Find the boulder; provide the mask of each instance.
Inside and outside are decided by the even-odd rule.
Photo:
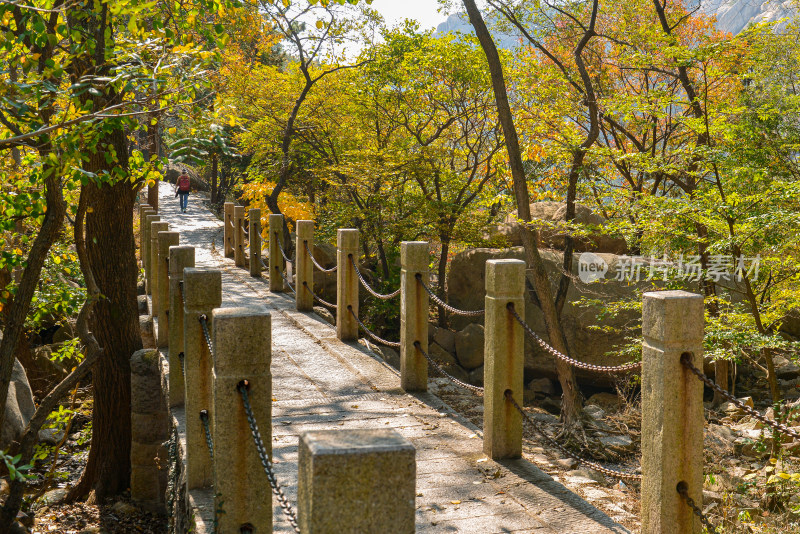
[[[6,404],[4,424],[0,432],[0,449],[5,449],[12,443],[20,438],[25,428],[33,416],[36,409],[31,389],[24,369],[19,360],[15,359],[8,391]]]
[[[579,225],[585,234],[575,238],[574,247],[577,252],[600,252],[616,254],[624,254],[629,250],[624,239],[612,236],[602,232],[606,223],[605,218],[595,213],[589,208],[578,203],[575,208],[575,217],[572,223]],[[539,239],[538,244],[540,248],[564,249],[566,228],[561,222],[565,220],[566,212],[566,203],[545,201],[530,204],[531,216],[539,231]],[[510,214],[503,223],[497,226],[493,233],[505,238],[511,246],[518,246],[522,245],[520,222],[516,211]]]
[[[800,377],[800,367],[796,363],[781,356],[776,356],[774,359],[775,371],[777,378],[783,380],[791,380]]]
[[[439,361],[450,365],[454,365],[458,363],[455,357],[448,351],[439,345],[435,343],[429,345],[429,354],[434,358]]]
[[[450,330],[443,328],[436,328],[433,336],[433,340],[445,350],[451,353],[455,353],[456,349],[455,343],[456,334]]]
[[[140,316],[144,316],[149,315],[149,305],[148,298],[145,294],[137,296],[138,313]]]
[[[556,394],[556,386],[552,380],[548,378],[538,378],[530,381],[527,385],[527,389],[533,391],[538,394],[548,396],[552,396]]]
[[[479,386],[484,386],[484,366],[482,365],[469,372],[469,382],[474,385]]]
[[[623,402],[619,395],[603,392],[592,395],[592,396],[587,399],[586,405],[595,405],[607,412],[615,412],[620,408]]]
[[[74,338],[78,335],[75,329],[75,325],[70,322],[65,322],[54,332],[52,340],[53,340],[53,343],[60,343],[72,340]]]
[[[468,325],[462,330],[455,335],[455,340],[456,356],[461,366],[468,370],[474,369],[483,365],[484,359],[484,329],[482,325],[473,323]]]

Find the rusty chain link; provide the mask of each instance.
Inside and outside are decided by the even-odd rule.
[[[291,291],[296,295],[297,294],[294,287],[292,285],[284,271],[283,271],[279,269],[282,277]]]
[[[332,273],[338,271],[338,265],[335,266],[329,269],[324,268],[315,258],[308,244],[308,241],[304,241],[304,245],[309,256],[314,266],[319,270],[324,273]]]
[[[209,423],[209,418],[207,410],[201,410],[199,416],[201,421],[204,428],[206,444],[212,461],[213,463],[214,457],[214,448]]]
[[[422,281],[422,277],[420,273],[416,273],[416,278],[433,301],[440,306],[451,313],[462,316],[481,316],[485,314],[485,310],[474,310],[470,311],[458,309],[448,304],[441,299]]]
[[[592,469],[615,478],[631,480],[642,480],[641,475],[619,471],[605,467],[593,461],[588,460],[572,452],[546,433],[543,428],[524,411],[513,396],[513,392],[510,389],[505,391],[505,397],[512,404],[522,416],[524,421],[530,425],[536,433],[545,438],[548,442],[562,453],[584,465]]]
[[[313,296],[313,298],[325,306],[333,309],[337,309],[339,307],[335,304],[329,303],[320,297],[311,289],[306,281],[303,281],[303,285],[306,290]]]
[[[365,288],[368,292],[377,298],[384,300],[389,300],[399,295],[401,291],[401,288],[399,288],[395,291],[391,293],[387,294],[383,294],[379,293],[369,286],[359,269],[352,254],[348,256],[351,263],[354,268],[357,275],[361,283]]]
[[[213,356],[214,352],[211,337],[208,328],[208,318],[206,314],[201,314],[198,318],[201,325],[202,331],[209,350],[209,354]]]
[[[681,496],[692,511],[700,520],[701,522],[711,534],[716,534],[716,528],[703,513],[699,506],[697,506],[693,499],[688,494],[688,490],[687,486],[683,481],[677,485],[677,493]]]
[[[266,474],[273,492],[288,521],[296,533],[300,534],[300,530],[297,522],[296,514],[278,482],[273,469],[273,465],[269,458],[265,448],[251,407],[247,390],[249,386],[248,380],[243,380],[237,388],[242,397],[249,425],[254,441],[260,461]]]
[[[748,406],[715,383],[692,363],[690,353],[684,353],[681,357],[681,364],[698,377],[706,385],[719,393],[730,402],[734,404],[743,411],[778,432],[792,437],[796,439],[800,439],[800,433],[785,425],[777,422],[766,417],[756,410]]]
[[[586,363],[570,357],[560,352],[545,342],[522,318],[516,311],[513,303],[508,303],[507,308],[531,338],[535,341],[546,351],[555,357],[565,362],[574,367],[585,370],[607,373],[629,372],[641,368],[641,362],[633,362],[617,366],[604,366]]]
[[[421,347],[421,343],[415,340],[414,344],[415,348],[421,353],[434,368],[456,385],[477,393],[484,393],[485,389],[483,387],[475,386],[460,380],[451,375]]]
[[[281,254],[286,262],[291,263],[292,263],[292,259],[288,257],[283,248],[278,238],[278,232],[273,232],[276,237],[277,244],[278,246],[277,247],[281,253]]]
[[[185,379],[185,365],[184,358],[185,360],[185,355],[183,351],[182,351],[178,353],[178,357],[180,365],[181,374]]]
[[[400,343],[388,341],[378,336],[369,330],[369,329],[358,317],[353,310],[351,305],[348,305],[348,310],[353,317],[368,336],[378,343],[392,348],[400,348]]]

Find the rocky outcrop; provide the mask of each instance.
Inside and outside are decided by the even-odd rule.
[[[796,11],[793,5],[793,0],[701,0],[700,5],[701,12],[716,17],[716,27],[722,31],[737,34],[750,25],[765,22],[773,22],[792,17]],[[779,29],[786,27],[786,22],[781,21],[779,25]]]
[[[25,371],[21,363],[15,359],[8,391],[4,423],[0,435],[0,449],[5,449],[13,442],[18,440],[33,416],[36,409],[31,390]]]
[[[605,233],[606,219],[592,211],[588,207],[577,204],[574,224],[578,225],[585,234],[574,238],[574,250],[578,252],[596,252],[616,254],[625,254],[628,250],[625,240]],[[566,204],[558,202],[545,201],[530,204],[532,218],[538,230],[539,238],[538,247],[560,250],[564,249],[567,229],[564,223],[566,212]],[[508,215],[503,223],[497,226],[489,237],[503,236],[511,246],[522,246],[521,226],[516,211]]]

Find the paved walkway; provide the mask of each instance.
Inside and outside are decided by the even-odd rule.
[[[524,459],[494,463],[482,453],[481,431],[449,408],[442,400],[429,393],[408,395],[399,389],[399,373],[361,345],[344,343],[335,338],[335,329],[315,315],[295,311],[292,295],[270,293],[264,280],[251,278],[246,270],[234,267],[233,261],[222,257],[223,225],[192,196],[187,214],[181,214],[169,187],[162,185],[160,213],[171,229],[181,232],[181,244],[196,246],[196,266],[222,269],[223,306],[240,306],[260,302],[272,311],[273,344],[272,367],[274,397],[272,443],[276,473],[291,502],[296,503],[297,485],[298,435],[304,431],[324,429],[393,428],[412,442],[417,450],[417,499],[416,524],[418,532],[455,533],[579,533],[624,532],[628,531]],[[275,504],[275,532],[291,532],[279,507]]]

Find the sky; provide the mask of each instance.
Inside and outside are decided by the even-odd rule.
[[[436,0],[374,0],[370,7],[381,13],[384,17],[389,27],[393,26],[404,18],[415,19],[419,21],[421,25],[421,29],[432,29],[442,22],[446,21],[446,16],[437,12],[439,4]]]

